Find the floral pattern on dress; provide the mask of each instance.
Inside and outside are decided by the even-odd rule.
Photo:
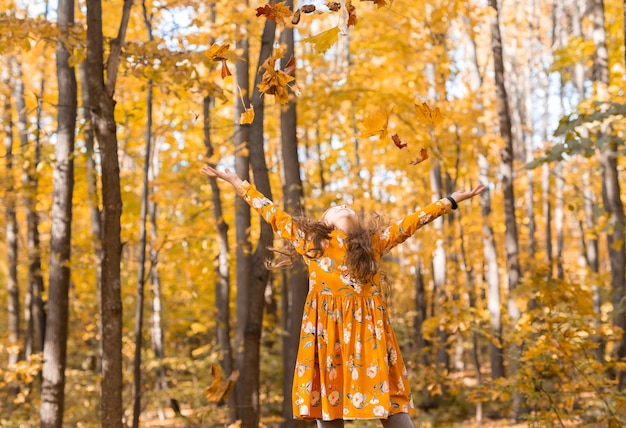
[[[407,372],[380,288],[380,275],[375,275],[369,283],[361,284],[349,274],[344,263],[346,250],[345,240],[347,236],[342,231],[334,230],[322,254],[316,258],[304,258],[309,270],[309,291],[304,306],[298,353],[294,376],[292,400],[294,417],[300,419],[383,419],[393,414],[412,411],[413,405]],[[290,241],[299,253],[305,255],[311,246],[290,216],[245,181],[238,189],[238,194],[268,222],[279,236]],[[379,257],[407,239],[423,226],[451,210],[448,200],[439,200],[391,225],[372,238],[372,245]]]

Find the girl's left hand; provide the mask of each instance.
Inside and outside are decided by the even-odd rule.
[[[469,191],[462,189],[456,191],[450,195],[454,200],[458,203],[471,198],[483,192],[486,188],[484,185],[480,184],[473,189]]]

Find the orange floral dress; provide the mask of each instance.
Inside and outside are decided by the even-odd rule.
[[[309,269],[309,289],[304,308],[292,394],[294,417],[298,419],[346,420],[365,419],[384,419],[395,413],[411,413],[413,406],[407,372],[382,294],[379,275],[374,276],[371,282],[364,284],[356,282],[347,270],[344,261],[346,250],[346,234],[339,230],[334,230],[322,255],[317,258],[303,257]],[[305,255],[310,246],[292,218],[245,181],[237,190],[238,194],[270,224],[278,235],[292,243],[298,253]],[[451,203],[446,199],[442,199],[400,220],[373,237],[372,244],[379,258],[396,245],[403,242],[421,227],[451,210]]]

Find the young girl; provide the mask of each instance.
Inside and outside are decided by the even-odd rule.
[[[233,185],[239,195],[268,222],[279,236],[291,242],[293,249],[303,257],[309,271],[309,291],[305,302],[298,353],[294,376],[292,399],[295,419],[315,419],[319,428],[343,427],[343,420],[380,419],[385,428],[406,428],[413,427],[409,414],[413,406],[407,373],[382,295],[380,265],[382,256],[395,246],[410,237],[419,228],[457,207],[457,203],[477,195],[485,189],[481,184],[471,191],[460,190],[443,199],[437,201],[382,230],[364,225],[354,210],[346,205],[337,205],[327,209],[318,221],[290,217],[249,183],[227,169],[222,172],[208,166],[201,170],[205,175],[222,179]]]

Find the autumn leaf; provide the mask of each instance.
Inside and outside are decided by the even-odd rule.
[[[320,53],[322,54],[327,51],[330,47],[338,41],[338,35],[340,32],[339,26],[337,26],[316,35],[303,39],[303,41],[314,44],[316,53]]]
[[[328,7],[330,11],[335,12],[339,11],[341,8],[341,3],[339,2],[330,2],[326,3],[327,8]]]
[[[387,136],[388,132],[387,130],[389,118],[391,111],[384,107],[377,111],[370,114],[367,114],[363,122],[364,130],[361,135],[365,138],[378,135],[380,139],[384,139]]]
[[[223,380],[223,373],[221,367],[214,363],[211,368],[213,379],[210,385],[204,391],[207,401],[211,402],[222,403],[226,401],[235,384],[239,377],[239,371],[233,371],[227,379]]]
[[[219,45],[221,44],[214,43],[205,54],[208,57],[212,60],[217,62],[222,61],[226,59],[226,55],[229,49],[229,44]]]
[[[221,75],[222,79],[223,79],[228,76],[230,76],[232,75],[227,65],[226,60],[222,60],[221,62],[222,64],[221,71]]]
[[[289,101],[289,97],[288,84],[296,79],[281,70],[276,70],[276,61],[281,58],[285,50],[284,48],[277,48],[274,52],[263,64],[260,68],[260,73],[264,68],[265,70],[260,83],[257,86],[262,93],[275,96],[276,100],[281,103],[285,103]]]
[[[439,108],[431,109],[427,103],[424,102],[420,105],[416,103],[416,112],[419,119],[423,122],[432,125],[436,125],[444,121]]]
[[[376,8],[381,8],[387,6],[386,0],[359,0],[362,1],[368,1],[373,3],[378,7]]]
[[[420,157],[419,157],[415,160],[409,163],[413,164],[411,165],[416,165],[420,163],[429,158],[428,151],[427,153],[426,149],[422,148],[420,152]]]
[[[221,44],[213,44],[205,54],[208,57],[213,61],[217,62],[221,62],[221,75],[222,79],[228,76],[232,75],[227,65],[226,56],[229,50],[229,44],[219,45]]]
[[[296,61],[294,57],[292,56],[284,68],[284,72],[289,75],[293,76],[295,72],[296,68]]]
[[[357,22],[356,7],[352,5],[351,0],[348,0],[346,4],[346,9],[348,12],[348,16],[347,25],[348,27],[353,26],[355,26]]]
[[[240,120],[240,124],[242,125],[247,124],[251,124],[254,120],[255,115],[253,106],[250,106],[250,108],[245,110],[242,114],[241,112]]]
[[[395,145],[400,149],[407,147],[407,144],[401,141],[398,135],[396,134],[394,134],[391,138]]]
[[[285,6],[285,2],[274,3],[276,2],[272,1],[262,7],[258,7],[256,10],[256,17],[265,16],[266,18],[274,21],[278,24],[285,25],[285,18],[288,18],[292,16],[292,13],[289,7]]]

